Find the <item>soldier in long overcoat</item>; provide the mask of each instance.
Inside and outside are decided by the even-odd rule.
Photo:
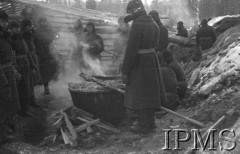
[[[26,116],[30,116],[29,112],[28,114],[28,109],[32,103],[31,102],[34,94],[32,91],[33,86],[31,83],[31,73],[32,69],[36,69],[34,63],[32,66],[33,61],[32,57],[30,54],[29,50],[25,41],[22,37],[20,33],[20,26],[17,22],[13,21],[12,20],[9,24],[9,30],[11,35],[10,40],[11,44],[16,56],[16,67],[17,71],[21,74],[21,80],[17,81],[17,85],[19,97],[19,100],[21,108],[21,115]]]
[[[26,43],[26,45],[29,51],[31,58],[29,58],[30,67],[31,67],[30,73],[30,77],[31,99],[31,105],[36,107],[40,107],[35,101],[34,91],[34,87],[40,80],[40,76],[39,67],[38,58],[35,51],[35,47],[33,39],[33,25],[31,20],[27,19],[23,19],[21,22],[21,35],[23,39]]]
[[[138,133],[148,133],[155,128],[154,109],[160,109],[162,101],[166,101],[165,90],[163,82],[162,76],[155,49],[157,45],[159,36],[159,29],[157,25],[150,16],[148,16],[141,1],[142,0],[131,0],[128,4],[127,8],[127,12],[132,14],[133,23],[130,30],[129,37],[127,45],[122,67],[122,72],[123,82],[126,83],[126,92],[124,100],[125,106],[129,109],[136,111],[138,118],[138,125],[131,128],[131,130]]]
[[[204,50],[208,49],[212,47],[216,40],[216,34],[214,29],[212,28],[214,27],[209,26],[208,23],[207,19],[203,19],[201,23],[201,27],[198,30],[196,36],[196,40],[197,46],[200,46],[202,50]]]
[[[49,85],[48,85],[50,81],[56,78],[57,68],[57,62],[54,56],[51,52],[50,49],[50,45],[55,38],[56,38],[56,34],[55,33],[49,24],[46,18],[40,18],[39,21],[39,27],[36,31],[34,36],[34,40],[36,48],[36,51],[39,58],[39,62],[41,78],[42,81],[44,86],[44,91],[46,95],[49,95],[50,94]]]
[[[0,61],[0,131],[0,143],[8,141],[8,139],[12,139],[12,135],[14,128],[10,126],[13,126],[13,118],[17,113],[20,109],[20,108],[17,89],[16,82],[16,70],[14,66],[15,64],[15,55],[13,51],[9,42],[9,35],[7,31],[8,21],[8,16],[4,11],[0,11],[0,54],[1,52]]]
[[[160,52],[166,49],[167,49],[169,41],[168,40],[168,32],[167,28],[163,25],[160,19],[159,14],[157,11],[153,10],[149,12],[149,14],[157,24],[159,27],[160,32],[159,41],[158,51],[160,51]]]

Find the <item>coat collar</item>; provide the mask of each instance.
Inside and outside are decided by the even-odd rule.
[[[134,21],[150,22],[153,22],[153,18],[152,20],[151,16],[147,15],[143,15],[139,17]]]
[[[136,12],[133,16],[133,20],[136,21],[148,22],[152,22],[154,20],[150,17],[152,16],[148,16],[145,10],[143,10]]]

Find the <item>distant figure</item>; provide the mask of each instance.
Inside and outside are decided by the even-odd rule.
[[[0,54],[1,52],[0,61],[0,131],[0,144],[6,143],[10,141],[15,138],[13,134],[14,134],[14,118],[20,109],[18,93],[16,83],[15,57],[14,53],[9,42],[9,34],[7,30],[8,26],[8,16],[5,11],[0,10]]]
[[[172,67],[172,69],[175,73],[177,80],[177,92],[180,99],[183,99],[185,97],[187,89],[187,86],[188,84],[186,80],[185,74],[180,64],[177,60],[178,59],[175,59],[171,52],[167,49],[163,51],[163,58],[164,60],[171,69]]]
[[[197,19],[196,21],[195,19],[194,24],[191,28],[189,32],[189,37],[191,38],[195,37],[198,29],[199,29],[199,25]]]
[[[34,87],[40,80],[40,74],[38,58],[36,54],[36,52],[33,37],[33,33],[34,33],[32,21],[26,18],[21,21],[21,36],[24,40],[25,41],[31,57],[29,59],[31,69],[30,72],[30,88],[31,88],[30,92],[32,93],[31,96],[31,105],[38,106],[35,101],[34,92]]]
[[[31,20],[34,26],[37,26],[37,22],[38,18],[37,14],[34,8],[30,6],[26,6],[21,12],[22,13],[20,13],[22,17],[27,19]]]
[[[177,36],[186,37],[188,37],[188,32],[186,28],[184,27],[184,23],[181,21],[177,23],[177,29],[178,31]]]
[[[50,45],[55,38],[56,36],[54,32],[50,26],[46,18],[40,18],[38,24],[39,22],[39,27],[36,31],[35,36],[35,40],[36,50],[39,57],[40,70],[42,82],[44,86],[44,91],[45,95],[49,95],[50,94],[49,85],[48,85],[50,81],[56,78],[57,67],[57,63],[54,56],[53,55],[50,50]]]
[[[86,28],[86,32],[87,30],[85,37],[85,43],[89,45],[89,47],[87,53],[93,60],[99,60],[101,63],[101,54],[104,50],[104,45],[102,37],[96,33],[96,31],[94,23],[90,22],[88,24],[87,22]]]
[[[20,105],[21,107],[20,115],[23,116],[30,116],[32,115],[28,113],[30,107],[33,106],[34,102],[32,102],[34,98],[34,93],[32,90],[34,85],[32,84],[31,83],[31,71],[35,71],[36,69],[36,65],[32,62],[34,61],[32,55],[31,57],[30,51],[27,46],[27,44],[23,38],[22,37],[20,31],[20,26],[17,22],[13,21],[12,20],[9,24],[10,38],[10,42],[12,46],[12,48],[15,52],[16,58],[16,67],[17,71],[21,74],[21,80],[17,81],[18,92]]]
[[[160,32],[159,41],[159,46],[158,48],[160,49],[158,49],[160,52],[167,48],[168,46],[168,31],[166,27],[164,27],[164,26],[160,20],[159,13],[157,11],[153,10],[150,12],[149,13],[149,14],[154,20],[157,24],[159,28]]]
[[[120,17],[118,20],[118,26],[119,26],[118,30],[117,37],[114,42],[114,49],[113,58],[113,62],[116,66],[117,74],[119,74],[121,73],[121,69],[125,52],[128,38],[128,34],[130,26],[125,22],[124,21],[124,17]]]
[[[86,68],[83,57],[83,47],[84,37],[85,33],[84,35],[84,30],[83,25],[80,19],[78,19],[74,24],[74,28],[75,42],[75,46],[73,48],[72,61],[72,65],[75,69],[77,67],[81,72],[81,68]]]
[[[212,47],[216,40],[216,35],[214,30],[213,27],[209,26],[208,23],[207,19],[203,19],[201,23],[201,27],[198,30],[196,36],[196,42],[197,46],[200,46],[202,50],[204,50],[208,49]]]

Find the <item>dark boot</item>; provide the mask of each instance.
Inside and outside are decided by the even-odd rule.
[[[31,99],[27,98],[22,99],[24,98],[20,98],[20,103],[21,109],[18,114],[22,117],[31,117],[34,115],[30,113],[31,110],[31,105],[30,100]]]
[[[5,125],[7,124],[1,123],[0,126],[0,131],[1,129],[0,134],[0,144],[10,143],[10,142],[16,138],[13,134],[15,132],[11,131],[11,129],[7,126]]]
[[[150,122],[148,117],[148,113],[147,110],[141,109],[143,110],[139,110],[137,111],[138,117],[138,124],[136,126],[132,126],[131,128],[131,132],[132,131],[136,133],[143,134],[145,135],[151,132],[150,127]]]
[[[150,109],[146,112],[148,112],[148,116],[150,123],[149,129],[150,127],[151,131],[154,131],[156,128],[155,119],[154,114],[154,110]]]

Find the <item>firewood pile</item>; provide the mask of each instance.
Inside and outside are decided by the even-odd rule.
[[[56,128],[52,134],[47,137],[45,137],[43,142],[39,144],[42,146],[48,143],[54,143],[58,142],[59,143],[63,143],[66,145],[71,145],[69,146],[74,147],[78,146],[78,143],[83,139],[87,139],[89,142],[89,138],[94,139],[93,135],[94,137],[98,136],[104,140],[104,135],[106,135],[114,133],[120,133],[120,130],[119,130],[115,128],[110,124],[100,121],[100,119],[94,119],[93,115],[90,114],[85,111],[75,107],[70,107],[70,108],[52,115],[52,118],[56,119],[55,120],[55,121],[52,125]]]

